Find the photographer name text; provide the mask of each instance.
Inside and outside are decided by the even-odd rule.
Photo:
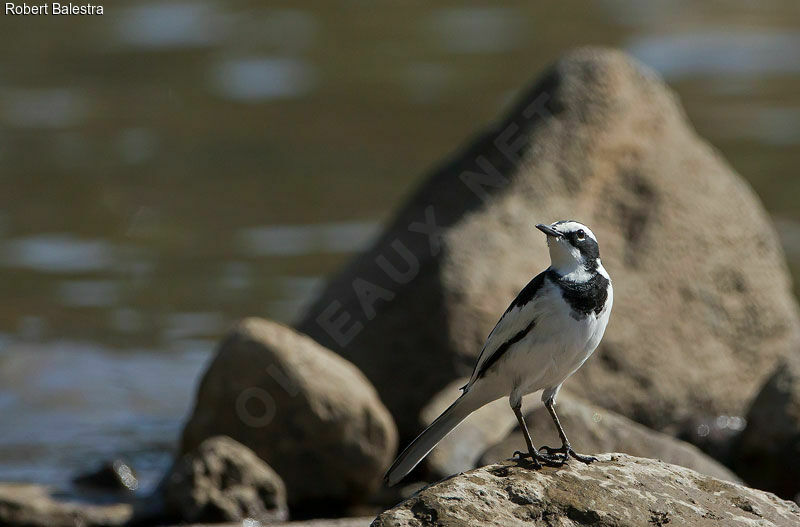
[[[19,16],[34,15],[104,15],[104,9],[102,5],[92,4],[55,3],[34,4],[5,2],[4,15],[15,15]]]

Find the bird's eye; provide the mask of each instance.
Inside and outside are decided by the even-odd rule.
[[[576,235],[578,240],[581,241],[585,239],[585,232],[581,229],[577,231]]]

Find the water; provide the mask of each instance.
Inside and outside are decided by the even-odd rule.
[[[393,207],[412,190],[422,174],[490,120],[552,59],[568,48],[590,43],[624,48],[660,71],[678,92],[694,124],[753,186],[777,222],[796,281],[800,276],[800,72],[800,7],[793,1],[706,3],[665,0],[646,2],[568,0],[560,3],[503,2],[465,8],[441,2],[411,2],[374,7],[359,3],[294,2],[290,8],[253,2],[130,1],[121,6],[106,4],[104,17],[0,17],[0,416],[0,480],[39,481],[65,487],[72,476],[116,455],[127,457],[150,486],[166,465],[189,407],[198,377],[218,338],[235,318],[255,314],[291,322],[330,273],[373,238]]]
[[[52,340],[46,343],[29,344],[24,342],[6,343],[0,355],[0,410],[4,421],[0,459],[4,480],[40,481],[65,486],[70,475],[81,469],[94,468],[102,460],[121,456],[135,461],[144,490],[151,489],[168,461],[180,428],[177,418],[191,403],[192,386],[207,359],[210,346],[194,343],[188,351],[174,350],[167,355],[133,350],[113,355],[113,350],[90,343]]]

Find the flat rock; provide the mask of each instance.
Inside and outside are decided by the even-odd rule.
[[[368,527],[374,518],[372,517],[355,517],[353,518],[319,519],[271,524],[269,527]]]
[[[560,420],[572,445],[578,452],[590,454],[601,452],[619,452],[639,457],[653,458],[694,470],[705,475],[741,484],[741,479],[727,468],[694,446],[665,434],[652,430],[611,411],[592,405],[567,393],[560,393],[556,409]],[[537,447],[544,445],[559,447],[562,443],[547,411],[540,402],[538,408],[526,415],[526,422]],[[509,458],[515,450],[526,451],[525,440],[516,426],[514,431],[480,456],[477,465],[485,465]]]
[[[771,491],[785,498],[800,500],[800,352],[794,352],[780,362],[755,399],[747,415],[747,425],[735,447],[734,466],[747,482],[757,487]]]
[[[7,527],[112,527],[125,525],[132,517],[133,508],[130,504],[97,505],[59,500],[53,497],[49,489],[45,486],[30,484],[0,483],[0,525]]]
[[[572,463],[565,467],[537,470],[509,461],[483,467],[433,484],[409,499],[378,516],[371,526],[376,527],[472,526],[477,525],[510,527],[518,525],[601,526],[711,526],[730,525],[795,526],[800,522],[800,509],[795,503],[782,500],[772,494],[702,475],[692,470],[658,461],[619,454],[602,454],[598,462],[588,465]]]
[[[278,473],[285,483],[290,505],[319,500],[330,502],[359,502],[379,487],[383,472],[393,458],[397,444],[397,434],[393,420],[371,384],[354,365],[307,337],[287,327],[267,320],[251,318],[240,322],[224,339],[200,383],[193,412],[183,431],[181,453],[190,452],[206,439],[218,435],[226,435],[248,447]]]
[[[513,298],[549,261],[543,237],[532,225],[573,218],[589,225],[599,238],[603,261],[614,282],[616,303],[602,347],[565,386],[594,402],[651,427],[671,431],[691,416],[742,415],[779,358],[800,346],[800,319],[783,253],[774,228],[753,190],[691,127],[675,95],[656,74],[619,51],[590,48],[568,53],[526,90],[504,117],[435,169],[397,212],[375,244],[332,278],[296,327],[357,365],[376,386],[406,440],[417,432],[418,416],[431,397],[457,377],[468,375],[488,333]]]
[[[370,516],[368,517],[355,517],[328,519],[320,519],[284,522],[270,523],[268,527],[368,527],[375,517]],[[237,523],[230,523],[200,524],[188,525],[184,527],[242,527],[242,522]]]
[[[226,436],[217,436],[205,440],[194,450],[182,456],[174,465],[162,483],[161,488],[167,517],[189,523],[202,521],[211,522],[242,521],[248,518],[264,523],[287,519],[288,515],[285,486],[280,477],[248,448]]]

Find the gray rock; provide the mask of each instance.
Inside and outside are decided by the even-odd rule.
[[[738,437],[742,432],[746,423],[745,415],[737,415],[733,416],[721,414],[715,416],[709,415],[689,417],[677,427],[676,438],[693,444],[712,457],[729,466],[732,462],[732,452]]]
[[[340,518],[332,519],[320,519],[272,524],[268,527],[368,527],[375,517],[369,517]]]
[[[0,483],[0,525],[7,527],[113,527],[125,525],[132,517],[133,509],[130,504],[98,505],[61,501],[53,498],[48,488],[43,486],[30,484]]]
[[[355,517],[328,519],[322,519],[306,520],[286,522],[270,523],[268,527],[368,527],[374,519],[374,515],[367,517]],[[213,524],[213,527],[242,527],[242,523],[240,523]],[[203,527],[200,524],[186,527]]]
[[[442,481],[424,489],[411,498],[378,516],[372,527],[418,527],[444,525],[451,527],[480,525],[491,526],[542,525],[577,526],[584,525],[618,527],[663,525],[676,526],[711,526],[730,525],[795,526],[800,522],[800,508],[794,503],[782,500],[772,494],[702,475],[689,469],[654,460],[637,458],[621,454],[602,454],[599,461],[592,464],[572,463],[566,467],[537,470],[508,461],[480,468]]]
[[[572,445],[578,452],[592,454],[606,452],[620,452],[634,456],[658,459],[668,463],[688,468],[708,476],[737,483],[742,482],[733,472],[692,445],[662,433],[649,429],[618,414],[587,403],[567,393],[561,393],[556,408],[561,422]],[[561,442],[547,410],[539,403],[537,409],[526,415],[526,422],[537,447],[544,445],[559,447]],[[525,443],[520,431],[516,428],[510,435],[480,456],[478,465],[485,465],[509,458],[515,450],[526,451]]]
[[[615,309],[600,349],[566,386],[580,396],[658,430],[669,430],[692,416],[741,415],[778,359],[800,345],[800,318],[777,235],[756,195],[715,150],[695,134],[675,96],[654,73],[618,51],[583,49],[567,54],[523,94],[508,114],[434,171],[398,211],[376,243],[331,280],[296,327],[357,365],[376,386],[406,439],[415,434],[421,408],[450,381],[469,373],[486,337],[504,309],[527,282],[549,264],[544,240],[533,224],[571,218],[587,223],[599,237],[604,264],[615,283]]]
[[[199,388],[193,413],[183,432],[181,453],[189,452],[210,436],[227,435],[251,449],[280,475],[285,483],[290,504],[319,500],[347,502],[357,501],[370,494],[379,486],[383,472],[393,458],[397,443],[396,429],[391,416],[381,402],[374,388],[354,365],[305,336],[274,322],[252,318],[239,323],[222,342],[216,356],[205,373]]]
[[[262,522],[285,520],[288,516],[284,483],[278,475],[248,448],[228,437],[218,436],[204,441],[193,451],[183,455],[174,465],[161,486],[167,518],[177,519],[183,522],[211,522],[240,521],[249,518]]]
[[[787,499],[800,499],[800,433],[800,353],[794,352],[780,363],[755,399],[747,415],[747,425],[737,444],[734,456],[734,466],[738,473],[750,484],[773,492]]]

